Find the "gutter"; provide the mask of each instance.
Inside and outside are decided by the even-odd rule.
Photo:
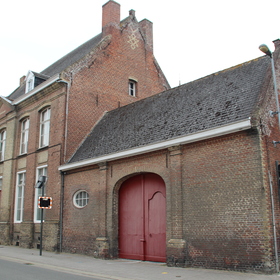
[[[119,152],[107,155],[89,159],[84,160],[77,162],[62,165],[57,169],[60,171],[66,171],[79,168],[85,167],[91,165],[100,163],[106,161],[111,161],[150,152],[156,151],[178,145],[181,145],[195,142],[236,132],[246,130],[252,128],[250,118],[244,120],[227,125],[222,126],[198,132],[181,137],[176,138],[152,144],[146,145],[141,147],[133,148]]]
[[[57,74],[53,76],[49,78],[49,79],[37,86],[32,90],[26,94],[22,95],[21,97],[17,99],[12,102],[12,105],[17,105],[23,101],[29,98],[45,88],[49,86],[55,82],[59,80],[60,80],[60,74]]]
[[[0,98],[1,98],[9,104],[12,105],[12,101],[3,96],[0,96]]]

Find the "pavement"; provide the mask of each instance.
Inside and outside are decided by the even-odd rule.
[[[39,250],[33,249],[26,249],[14,246],[6,246],[0,245],[0,259],[6,260],[27,265],[33,265],[44,268],[69,273],[79,276],[86,276],[90,278],[95,278],[107,280],[171,280],[175,279],[200,280],[265,280],[275,279],[280,280],[280,276],[277,274],[270,275],[246,273],[198,268],[189,268],[167,267],[165,263],[147,262],[123,259],[107,260],[96,259],[92,257],[75,254],[49,252],[43,251],[40,257]]]

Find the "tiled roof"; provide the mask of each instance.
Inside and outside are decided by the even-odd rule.
[[[46,77],[44,78],[50,77],[61,72],[69,66],[71,65],[82,58],[87,54],[101,41],[102,35],[101,33],[83,44],[60,59],[47,68],[41,72],[40,73],[36,73],[38,77]],[[21,96],[21,95],[25,94],[25,85],[23,85],[15,90],[14,92],[7,97],[10,100],[14,100]]]
[[[268,57],[263,57],[208,76],[125,106],[114,110],[107,113],[93,129],[74,155],[70,161],[71,163],[106,155],[163,141],[232,123],[249,118],[257,103],[270,61]]]
[[[99,34],[93,38],[83,44],[68,54],[63,57],[47,68],[40,73],[51,77],[52,76],[56,74],[61,72],[69,66],[71,65],[82,58],[87,54],[100,42],[102,38],[102,34]]]

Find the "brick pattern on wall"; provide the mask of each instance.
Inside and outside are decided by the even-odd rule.
[[[107,182],[107,208],[106,219],[110,247],[109,251],[110,257],[117,257],[118,207],[118,189],[122,182],[129,176],[143,172],[153,172],[160,175],[164,180],[166,185],[167,205],[167,257],[173,265],[190,266],[200,266],[219,269],[224,268],[246,271],[273,271],[273,263],[271,247],[272,239],[266,192],[264,188],[262,175],[261,144],[258,131],[252,130],[182,146],[182,198],[181,209],[176,209],[179,205],[172,206],[174,198],[171,193],[176,193],[172,188],[178,188],[170,179],[169,152],[165,150],[157,152],[108,163]],[[99,192],[106,189],[98,184],[99,168],[66,175],[66,185],[69,192],[65,198],[66,208],[64,224],[64,247],[65,251],[85,252],[98,257],[98,251],[95,240],[99,235],[99,227],[96,218],[100,216],[99,210],[103,202],[98,201],[100,196]],[[83,187],[90,193],[90,204],[81,210],[71,206],[71,197],[75,191]],[[185,247],[181,245],[176,249],[174,237],[180,238],[185,241]],[[172,218],[177,210],[178,214],[175,228]],[[183,232],[178,226],[180,222],[183,226]],[[82,242],[81,235],[86,242]]]

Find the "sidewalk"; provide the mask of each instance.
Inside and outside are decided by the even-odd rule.
[[[102,279],[123,280],[171,280],[175,279],[202,280],[265,280],[275,279],[280,280],[280,276],[276,275],[268,275],[223,271],[206,269],[190,268],[180,268],[168,267],[162,263],[145,262],[139,261],[119,259],[115,260],[104,260],[96,259],[92,257],[74,254],[47,252],[43,251],[42,256],[39,255],[39,250],[31,249],[25,249],[13,246],[0,246],[0,261],[1,259],[29,265],[34,265],[45,268],[55,270],[66,272],[73,274],[95,277]]]

